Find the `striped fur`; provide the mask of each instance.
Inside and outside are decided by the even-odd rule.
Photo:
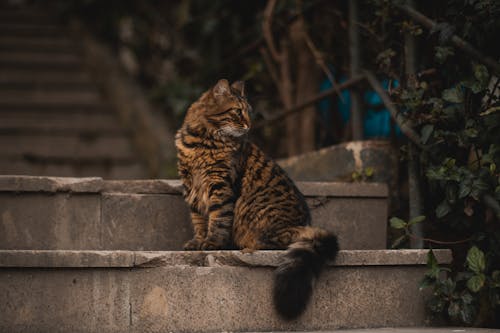
[[[176,135],[176,145],[178,152],[178,171],[184,186],[184,197],[191,209],[191,216],[195,237],[184,245],[186,250],[240,249],[250,251],[265,249],[289,249],[275,273],[274,300],[278,314],[287,319],[295,318],[303,312],[312,292],[312,281],[318,275],[326,260],[334,259],[338,249],[336,237],[332,233],[310,226],[310,214],[303,196],[283,170],[273,161],[267,158],[259,148],[245,138],[250,126],[251,107],[244,96],[243,82],[236,82],[231,85],[225,80],[220,80],[214,87],[203,94],[188,110],[183,124]]]

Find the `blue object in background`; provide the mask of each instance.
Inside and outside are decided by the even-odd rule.
[[[383,103],[379,95],[375,91],[371,90],[365,92],[363,97],[365,106],[372,107],[363,111],[363,129],[365,138],[386,137],[390,137],[391,117],[389,111],[382,107]],[[337,108],[344,127],[348,123],[351,113],[351,107],[350,92],[346,89],[341,91],[342,101],[339,97],[337,104]],[[319,102],[318,108],[321,115],[326,121],[331,121],[331,115],[329,115],[331,107],[331,100],[326,98]],[[320,86],[320,91],[331,89],[333,86],[329,80],[325,79]],[[381,83],[384,89],[388,90],[390,80],[384,79]],[[401,131],[399,127],[395,125],[395,132],[397,136],[401,136]],[[393,81],[392,88],[399,87],[398,81]],[[341,78],[339,83],[345,82],[346,78]]]

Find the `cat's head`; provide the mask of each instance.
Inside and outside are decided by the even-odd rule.
[[[241,137],[249,131],[251,124],[250,116],[251,108],[246,99],[244,92],[244,83],[241,81],[236,81],[230,85],[227,80],[221,79],[208,91],[204,94],[196,104],[199,106],[194,109],[198,121],[202,121],[206,130],[219,136],[232,137]]]

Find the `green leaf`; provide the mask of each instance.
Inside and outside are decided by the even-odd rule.
[[[464,292],[460,298],[464,304],[470,304],[472,303],[474,299],[472,295],[468,292]]]
[[[450,204],[454,204],[456,201],[458,189],[456,183],[449,182],[446,186],[445,190],[446,198],[446,199]]]
[[[430,310],[435,313],[442,313],[445,307],[445,302],[443,299],[443,298],[438,297],[434,297],[429,300],[428,305]]]
[[[475,307],[469,304],[470,305],[464,305],[461,310],[460,313],[461,320],[465,323],[470,324],[472,323],[474,319],[476,314]]]
[[[469,249],[466,259],[466,263],[469,269],[477,274],[482,273],[483,273],[486,265],[485,264],[485,255],[478,247],[474,246]]]
[[[451,317],[455,318],[459,316],[461,309],[460,303],[457,301],[451,301],[448,307],[448,315]]]
[[[469,195],[472,189],[472,183],[468,180],[464,180],[459,184],[459,188],[458,195],[460,199],[462,199]]]
[[[473,275],[467,282],[467,288],[473,292],[477,292],[484,286],[485,280],[485,275],[483,274]]]
[[[477,137],[479,133],[477,129],[475,128],[470,127],[470,128],[465,129],[464,132],[465,135],[470,138],[475,138]]]
[[[429,276],[425,276],[422,280],[419,285],[419,290],[421,291],[431,286],[435,283],[435,279],[434,279]]]
[[[489,80],[489,76],[487,68],[484,65],[480,64],[475,64],[473,67],[474,75],[477,80],[483,85],[487,85],[487,84]]]
[[[432,250],[433,249],[430,249],[427,255],[427,268],[431,271],[427,273],[429,276],[434,278],[438,278],[439,272],[439,266],[436,258]]]
[[[397,229],[403,229],[407,227],[407,223],[403,220],[399,218],[395,217],[392,217],[390,220],[390,224],[392,228]]]
[[[488,109],[483,112],[482,112],[478,115],[482,116],[485,116],[491,114],[495,112],[500,111],[500,106],[496,106],[498,107],[493,107]]]
[[[402,242],[403,243],[406,240],[408,236],[406,235],[407,234],[403,235],[399,237],[392,243],[391,248],[395,249],[396,248],[400,246]]]
[[[443,294],[448,296],[452,296],[454,291],[455,291],[456,285],[455,281],[450,278],[447,278],[447,279],[443,281],[441,289],[442,289]]]
[[[426,144],[434,130],[434,126],[430,124],[424,125],[421,131],[421,142],[424,144]]]
[[[435,210],[436,216],[436,217],[441,218],[445,216],[451,211],[451,207],[448,202],[449,201],[445,200],[441,202]]]
[[[438,46],[436,47],[435,48],[435,59],[441,64],[445,62],[448,57],[454,55],[454,51],[453,48],[449,47],[446,47]]]
[[[494,288],[500,288],[500,271],[498,270],[497,270],[493,272],[491,276],[491,287]],[[500,290],[499,291],[500,293]]]
[[[365,168],[364,172],[366,177],[368,177],[368,178],[373,176],[374,172],[374,168],[372,167],[369,167]]]
[[[425,220],[426,218],[426,216],[422,215],[418,216],[417,216],[411,219],[410,220],[407,225],[410,226],[414,224],[419,223]]]
[[[448,168],[453,168],[456,164],[456,159],[452,158],[446,158],[443,163],[443,165],[444,165]]]
[[[464,100],[464,96],[462,91],[459,87],[455,87],[453,88],[447,89],[442,92],[442,98],[446,101],[453,103],[462,103]]]

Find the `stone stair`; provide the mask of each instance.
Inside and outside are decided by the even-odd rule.
[[[87,176],[98,176],[110,179],[146,178],[148,173],[133,147],[130,133],[122,127],[115,112],[109,106],[86,67],[81,45],[65,33],[65,29],[43,12],[27,8],[19,9],[11,8],[4,4],[0,6],[0,174],[15,174],[82,177]]]
[[[416,327],[430,324],[424,305],[426,294],[418,291],[418,283],[426,270],[427,250],[385,250],[388,192],[385,184],[302,182],[297,184],[306,197],[312,212],[313,224],[326,227],[338,233],[342,250],[335,262],[330,263],[316,284],[313,298],[303,316],[290,322],[280,319],[273,310],[271,299],[271,284],[274,267],[279,263],[283,251],[258,251],[251,253],[236,251],[180,252],[183,243],[192,237],[188,210],[182,198],[180,183],[176,180],[104,180],[100,178],[68,178],[13,176],[0,176],[0,325],[0,332],[186,332],[328,330],[341,328]],[[438,261],[444,264],[451,262],[451,253],[446,250],[435,250]]]

